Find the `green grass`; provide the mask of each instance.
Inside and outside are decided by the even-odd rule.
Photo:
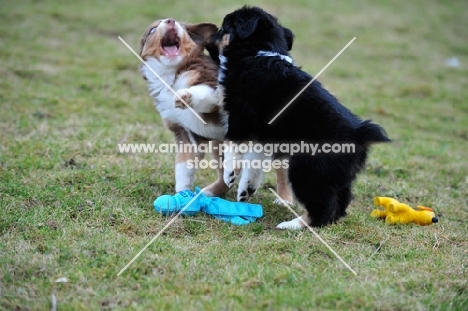
[[[174,192],[173,155],[119,154],[117,143],[172,142],[172,136],[163,126],[138,71],[139,62],[118,39],[119,35],[137,50],[140,35],[154,18],[170,17],[190,22],[211,21],[219,24],[224,15],[241,5],[226,0],[214,1],[26,1],[2,1],[0,25],[0,310],[48,310],[54,293],[60,310],[132,309],[149,310],[462,310],[468,309],[468,163],[468,59],[467,32],[468,4],[464,1],[305,1],[254,1],[277,16],[284,25],[292,29],[297,37],[292,53],[297,63],[314,76],[354,35],[357,39],[318,79],[355,112],[384,126],[394,143],[374,146],[366,168],[354,186],[355,197],[346,219],[317,231],[358,273],[355,277],[309,232],[275,231],[275,225],[294,216],[287,210],[273,204],[273,195],[266,189],[276,183],[271,173],[253,201],[264,205],[265,216],[256,223],[239,229],[204,215],[178,220],[120,276],[116,275],[169,220],[153,211],[151,202],[161,194]],[[430,226],[390,226],[370,218],[373,196],[393,196],[412,205],[421,204],[435,207],[441,222]],[[197,184],[203,186],[215,179],[215,172],[207,170],[197,174]],[[454,56],[461,62],[459,68],[446,67],[445,60]],[[68,277],[68,283],[54,283],[59,277]],[[233,190],[225,198],[235,200]]]

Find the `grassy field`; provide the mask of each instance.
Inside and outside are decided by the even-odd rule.
[[[367,165],[354,186],[355,197],[346,219],[317,231],[358,273],[353,276],[309,231],[293,232],[275,230],[275,225],[294,216],[287,210],[272,203],[273,196],[268,189],[276,182],[271,174],[252,201],[264,205],[265,216],[254,224],[238,228],[203,215],[178,220],[139,257],[120,277],[116,275],[170,220],[154,212],[151,202],[161,194],[174,192],[173,155],[119,154],[117,143],[151,143],[172,142],[172,136],[163,126],[138,71],[139,61],[116,37],[120,36],[136,49],[142,32],[155,18],[170,17],[190,22],[210,21],[220,24],[224,15],[242,5],[227,0],[209,1],[61,1],[1,1],[0,22],[0,310],[48,310],[54,296],[59,310],[412,310],[468,310],[468,43],[468,2],[460,0],[370,1],[252,1],[278,16],[281,22],[295,32],[296,40],[292,53],[295,61],[313,76],[355,35],[357,39],[319,78],[351,110],[384,126],[394,143],[374,146]],[[441,222],[430,226],[390,226],[369,217],[374,196],[393,196],[414,206],[418,204],[435,207]],[[205,186],[215,178],[215,172],[206,170],[197,174],[197,185]],[[460,64],[451,68],[446,61],[455,56]],[[235,200],[235,191],[230,191],[225,198]],[[69,282],[54,282],[64,276]]]

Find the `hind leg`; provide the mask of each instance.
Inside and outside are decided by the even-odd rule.
[[[283,222],[278,225],[277,228],[282,229],[300,229],[304,228],[308,225],[315,227],[322,227],[335,221],[338,207],[338,198],[335,192],[331,191],[328,189],[320,188],[317,184],[317,187],[312,187],[314,190],[302,188],[302,189],[293,188],[295,196],[300,203],[302,203],[307,210],[307,213],[290,221]]]
[[[194,161],[198,157],[203,159],[203,154],[196,154],[192,152],[177,152],[175,159],[175,191],[178,192],[185,190],[193,190],[194,177],[196,170],[193,166],[189,165],[190,161]]]
[[[287,179],[287,172],[282,166],[281,168],[274,170],[276,171],[277,187],[277,192],[280,197],[285,201],[289,203],[293,203],[293,196],[289,182]],[[282,203],[277,199],[275,199],[275,203],[280,204],[278,203]]]
[[[223,155],[218,153],[218,149],[219,151],[221,142],[217,141],[212,141],[214,147],[212,151],[213,160],[217,166],[218,177],[216,181],[203,189],[206,196],[219,196],[223,194],[229,190],[229,187],[225,183],[223,178],[224,174],[223,163]]]
[[[310,225],[319,227],[331,223],[337,218],[337,214],[341,214],[340,207],[340,199],[339,191],[344,185],[348,184],[347,177],[341,172],[338,159],[332,155],[318,155],[313,156],[305,154],[298,154],[290,158],[288,175],[295,196],[299,202],[303,204],[308,213]]]
[[[334,218],[333,221],[335,221],[339,220],[339,218],[346,216],[346,209],[352,200],[353,198],[351,187],[351,185],[349,185],[339,191],[338,196],[338,208]]]
[[[316,227],[321,227],[334,222],[338,208],[338,197],[336,191],[315,184],[312,189],[308,188],[294,189],[294,192],[299,202],[301,202],[307,210],[309,218],[309,225]]]

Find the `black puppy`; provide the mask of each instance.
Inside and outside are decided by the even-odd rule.
[[[317,81],[313,82],[281,115],[270,124],[269,123],[297,93],[311,81],[312,77],[296,66],[288,55],[293,43],[293,33],[279,24],[276,18],[258,7],[244,7],[225,16],[222,26],[216,34],[207,48],[214,59],[220,61],[219,85],[224,94],[224,109],[228,115],[228,128],[226,139],[238,142],[247,141],[254,141],[262,143],[315,143],[324,147],[339,143],[353,146],[353,152],[343,153],[317,153],[313,155],[307,152],[301,152],[291,155],[275,154],[276,157],[290,156],[288,175],[294,195],[298,201],[304,205],[308,212],[301,218],[307,223],[313,226],[322,226],[334,222],[346,214],[346,209],[352,199],[351,186],[357,175],[364,167],[370,143],[390,141],[383,129],[369,120],[362,120],[347,109]],[[279,224],[278,228],[299,228],[304,227],[299,218]]]

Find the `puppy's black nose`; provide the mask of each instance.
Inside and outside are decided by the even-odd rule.
[[[175,25],[175,20],[171,18],[167,18],[169,19],[166,19],[165,23],[169,24],[170,25]]]

